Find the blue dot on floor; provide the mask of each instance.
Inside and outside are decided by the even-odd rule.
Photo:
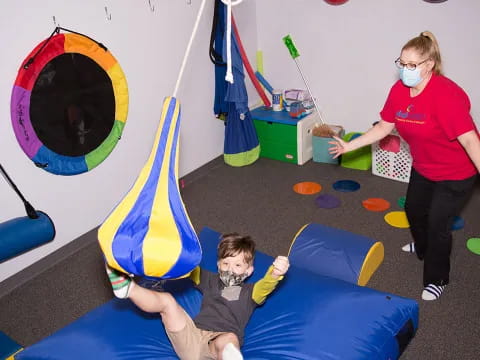
[[[316,205],[320,208],[330,209],[338,207],[340,204],[340,199],[332,195],[328,194],[323,194],[318,196],[315,200]]]
[[[337,191],[344,192],[351,192],[356,191],[360,188],[360,184],[358,182],[351,180],[339,180],[333,184],[333,188]]]

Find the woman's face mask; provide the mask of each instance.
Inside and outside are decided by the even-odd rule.
[[[404,85],[410,87],[414,87],[421,83],[428,75],[431,70],[429,67],[429,58],[426,58],[425,55],[419,54],[417,50],[409,48],[402,50],[401,56],[394,62],[399,69],[399,76]]]
[[[416,69],[412,70],[411,70],[404,68],[399,69],[399,76],[404,85],[409,87],[413,87],[417,85],[422,81],[421,72],[420,68],[416,66]]]

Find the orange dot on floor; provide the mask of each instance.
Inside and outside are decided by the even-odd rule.
[[[393,211],[388,213],[387,213],[384,218],[386,222],[390,225],[394,227],[401,228],[409,228],[409,224],[408,220],[404,211]]]
[[[379,211],[384,211],[390,208],[390,204],[387,200],[380,198],[369,198],[367,199],[362,201],[362,204],[364,208],[370,211],[381,212]]]
[[[293,188],[294,191],[300,194],[307,195],[309,195],[317,193],[321,191],[322,187],[320,184],[313,182],[301,182],[294,185]]]

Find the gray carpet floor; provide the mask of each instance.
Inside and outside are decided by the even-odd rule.
[[[251,166],[236,168],[228,166],[219,158],[185,177],[185,186],[182,190],[182,196],[192,222],[197,231],[206,226],[221,232],[234,231],[251,235],[257,242],[258,249],[270,255],[287,254],[291,241],[302,226],[311,222],[324,224],[367,236],[382,242],[385,247],[385,259],[366,286],[418,300],[420,308],[420,323],[418,332],[402,356],[401,360],[442,360],[459,359],[472,360],[480,358],[480,256],[472,254],[465,245],[469,237],[480,237],[480,224],[477,217],[480,212],[479,186],[461,214],[466,226],[454,232],[451,281],[440,300],[433,302],[421,301],[422,281],[422,263],[413,255],[402,252],[399,248],[411,240],[409,230],[391,227],[383,219],[388,211],[403,210],[396,201],[405,195],[407,184],[375,176],[368,171],[352,170],[335,165],[309,162],[302,166],[261,158]],[[0,285],[0,329],[23,345],[30,345],[74,320],[86,312],[112,298],[103,270],[100,250],[95,241],[96,233],[94,229],[72,243]],[[292,191],[292,185],[304,181],[313,181],[323,185],[322,193],[337,196],[341,201],[341,206],[333,209],[319,209],[315,203],[315,195],[300,195]],[[383,212],[371,212],[362,208],[362,200],[373,197],[383,198],[391,202],[391,208]],[[358,191],[348,193],[338,192],[332,188],[333,182],[344,179],[354,180],[362,185]]]

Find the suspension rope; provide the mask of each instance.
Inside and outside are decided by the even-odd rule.
[[[231,23],[232,7],[231,0],[228,0],[227,7],[227,17],[226,48],[227,64],[227,68],[226,72],[225,79],[227,82],[232,83],[234,82],[233,77],[232,67],[231,50]],[[221,1],[225,4],[224,0]]]
[[[173,94],[173,97],[176,97],[181,80],[191,48],[194,38],[196,34],[201,17],[206,1],[207,0],[202,0],[197,16],[193,30],[186,50],[182,63]]]
[[[35,61],[35,59],[38,55],[46,46],[53,37],[54,35],[59,34],[61,30],[82,36],[96,43],[102,48],[106,51],[108,50],[103,44],[84,34],[71,30],[61,27],[57,26],[51,34],[43,43],[40,48],[36,51],[34,55],[30,58],[28,60],[24,65],[23,67],[26,71],[30,65]]]
[[[0,165],[0,172],[12,188],[20,198],[24,204],[26,212],[29,218],[33,219],[37,219],[39,217],[33,206],[28,202],[18,188],[1,164]]]
[[[239,4],[244,0],[238,0],[234,1],[230,0],[221,0],[227,7],[227,70],[225,80],[233,83],[232,63],[231,58],[231,7]],[[191,48],[193,41],[195,37],[202,14],[205,6],[206,0],[202,0],[192,33],[184,56],[173,94],[173,97],[176,97],[181,80],[182,79],[186,64]]]
[[[227,7],[227,34],[226,42],[227,64],[227,68],[225,78],[226,81],[232,83],[234,82],[232,69],[231,50],[231,34],[232,20],[231,22],[232,14],[232,6],[235,6],[241,3],[244,0],[237,0],[233,2],[230,0],[221,0]]]

